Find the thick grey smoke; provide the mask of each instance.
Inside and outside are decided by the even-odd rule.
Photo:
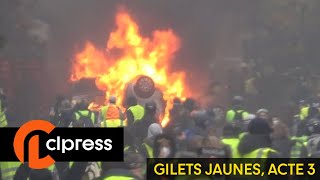
[[[70,69],[70,60],[75,52],[81,49],[86,40],[93,41],[97,47],[104,47],[109,33],[114,29],[114,17],[119,6],[124,6],[139,24],[141,32],[148,37],[154,29],[173,29],[181,39],[182,45],[172,66],[172,70],[186,71],[187,75],[187,81],[190,87],[199,94],[204,94],[209,84],[215,79],[223,79],[225,71],[221,66],[221,62],[226,59],[232,61],[242,56],[241,38],[240,34],[247,30],[252,5],[252,1],[240,1],[233,0],[229,1],[209,0],[198,1],[190,0],[178,1],[166,0],[156,1],[144,0],[138,1],[110,0],[106,1],[96,0],[4,0],[0,1],[1,23],[6,26],[0,32],[6,39],[8,43],[2,52],[1,56],[15,59],[21,61],[26,57],[37,54],[44,59],[47,69],[48,75],[44,81],[50,81],[50,91],[57,93],[63,93],[67,91],[69,86],[68,81]],[[21,43],[22,39],[16,37],[21,32],[27,33],[27,37],[38,42],[36,47]],[[218,72],[212,73],[212,68]]]
[[[221,1],[202,1],[201,3],[190,0],[182,2],[180,1],[150,1],[146,0],[140,1],[103,1],[95,0],[89,1],[85,0],[69,1],[60,0],[54,1],[47,0],[35,2],[33,15],[41,19],[50,25],[51,34],[51,38],[49,50],[49,60],[50,66],[58,68],[69,68],[68,64],[71,56],[76,48],[80,48],[85,40],[91,40],[101,47],[105,46],[106,40],[109,33],[114,27],[114,17],[118,7],[121,5],[127,8],[138,23],[142,32],[146,35],[150,35],[152,30],[172,28],[182,40],[182,46],[177,55],[175,62],[173,66],[173,70],[182,70],[188,72],[188,80],[192,86],[194,81],[201,82],[205,82],[201,86],[205,87],[208,80],[208,66],[213,63],[215,59],[225,57],[237,57],[241,56],[241,51],[239,41],[239,36],[243,22],[241,16],[245,10],[237,3],[224,3]],[[58,80],[64,81],[62,77],[58,77]]]

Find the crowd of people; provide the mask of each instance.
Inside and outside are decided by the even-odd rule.
[[[125,107],[118,107],[117,96],[109,96],[106,104],[97,111],[90,110],[88,101],[84,100],[75,103],[67,98],[59,97],[49,114],[49,119],[56,127],[124,127],[124,162],[58,162],[50,168],[41,170],[31,170],[27,164],[12,162],[1,162],[1,179],[28,179],[32,180],[39,179],[101,179],[105,180],[118,179],[145,179],[146,167],[146,158],[299,158],[320,157],[320,136],[319,101],[300,101],[300,109],[293,119],[294,123],[289,126],[278,118],[272,117],[268,109],[258,109],[256,113],[251,113],[246,110],[243,96],[234,96],[231,108],[225,111],[220,108],[204,108],[198,105],[196,100],[188,98],[184,101],[177,98],[173,100],[173,107],[170,111],[170,121],[165,127],[161,127],[161,121],[154,102],[148,102],[144,106],[140,105],[135,97],[128,97]],[[5,117],[5,96],[1,94],[0,113],[0,127],[8,126]]]

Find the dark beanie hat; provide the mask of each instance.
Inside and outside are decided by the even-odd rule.
[[[256,118],[252,120],[248,125],[248,132],[251,134],[270,134],[272,132],[272,128],[271,128],[266,120],[260,118]]]

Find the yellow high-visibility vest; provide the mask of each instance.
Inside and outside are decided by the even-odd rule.
[[[135,178],[134,177],[124,176],[118,175],[120,176],[114,175],[116,176],[112,176],[104,178],[103,180],[134,180]]]
[[[124,124],[123,120],[117,119],[112,119],[108,120],[103,120],[100,125],[102,125],[100,126],[104,128],[108,128],[123,127],[124,125]]]
[[[154,156],[152,147],[146,143],[141,144],[146,148],[148,156],[148,158],[153,158]]]
[[[2,105],[2,101],[0,99],[0,127],[7,127],[8,125],[7,120],[4,109],[3,109]]]
[[[302,107],[300,110],[300,115],[299,113],[300,120],[305,120],[309,115],[309,111],[310,107],[306,106],[307,107]]]
[[[238,151],[238,145],[240,141],[238,138],[224,138],[226,139],[222,139],[222,142],[225,144],[230,146],[231,150],[232,159],[233,158],[240,158],[240,155]]]
[[[249,153],[242,156],[242,158],[268,158],[269,153],[272,152],[276,153],[276,151],[270,148],[260,148],[258,149],[257,149]]]
[[[145,110],[143,106],[139,105],[134,105],[136,106],[132,106],[129,108],[127,109],[130,110],[132,112],[134,120],[134,122],[138,121],[142,119],[145,113]]]
[[[79,121],[80,117],[81,114],[83,116],[88,116],[89,114],[90,113],[91,113],[91,117],[89,117],[94,125],[95,121],[95,114],[94,113],[89,111],[90,110],[82,110],[80,111],[75,112],[75,117],[77,121],[78,119]],[[79,112],[80,114],[79,116]]]
[[[226,117],[226,121],[230,123],[234,122],[236,115],[236,113],[238,113],[242,115],[242,117],[240,118],[245,119],[248,117],[249,113],[243,110],[236,110],[238,111],[233,110],[229,110],[228,112],[227,110]]]
[[[1,175],[0,179],[5,180],[12,180],[15,175],[18,168],[20,167],[21,163],[22,162],[0,162]]]

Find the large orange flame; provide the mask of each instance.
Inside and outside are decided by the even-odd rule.
[[[104,51],[97,49],[91,42],[87,42],[83,51],[77,54],[73,60],[71,80],[77,81],[83,78],[95,78],[97,87],[106,92],[107,96],[111,94],[118,96],[120,99],[123,98],[125,85],[139,75],[146,75],[152,78],[156,84],[158,88],[162,90],[164,97],[167,103],[165,114],[161,122],[162,127],[166,126],[169,120],[169,110],[172,106],[172,100],[175,96],[185,100],[187,94],[184,82],[185,72],[169,72],[170,61],[172,60],[175,53],[180,48],[180,43],[179,39],[171,29],[167,30],[158,30],[154,31],[151,38],[142,37],[139,32],[139,28],[126,11],[117,12],[116,21],[116,27],[115,31],[111,32]]]

